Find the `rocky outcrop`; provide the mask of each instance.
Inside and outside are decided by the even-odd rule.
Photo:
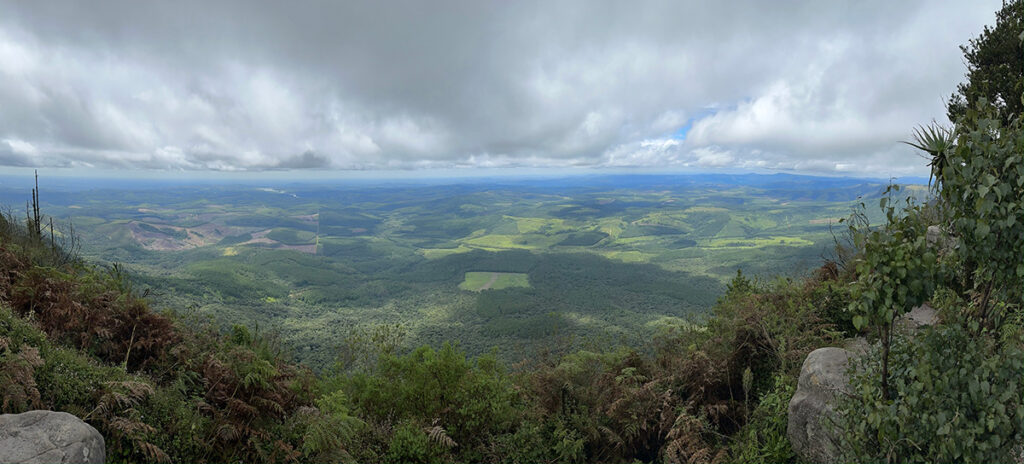
[[[68,413],[38,410],[19,414],[8,414],[0,415],[0,463],[40,464],[47,463],[94,463],[99,464],[105,462],[105,443],[98,431],[75,416]]]
[[[805,360],[799,377],[797,389],[789,405],[787,434],[795,452],[809,462],[824,463],[841,462],[840,450],[834,437],[833,426],[837,418],[834,408],[837,395],[850,393],[847,373],[849,360],[856,355],[852,352],[841,348],[827,347],[812,351]]]
[[[868,352],[870,346],[864,338],[859,337],[845,342],[843,348],[832,347],[820,348],[811,352],[803,362],[796,392],[789,403],[787,434],[794,451],[805,461],[813,463],[831,463],[842,462],[841,454],[835,434],[836,413],[834,409],[839,395],[851,393],[848,378],[849,361]],[[938,313],[926,303],[914,309],[897,319],[896,326],[911,336],[920,328],[938,323]]]
[[[927,228],[925,237],[927,245],[943,255],[949,253],[954,248],[956,243],[955,238],[949,236],[945,234],[940,226],[936,225],[932,225]]]

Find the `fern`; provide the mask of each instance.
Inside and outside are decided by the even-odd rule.
[[[141,402],[154,393],[153,386],[146,382],[133,380],[104,382],[96,406],[84,419],[99,422],[101,428],[108,437],[127,441],[134,452],[144,457],[147,462],[171,462],[170,457],[161,449],[148,439],[157,433],[157,429],[143,421],[137,408]]]
[[[457,444],[447,433],[444,428],[438,425],[432,425],[434,426],[424,428],[424,431],[434,443],[438,444],[448,449],[456,448]]]
[[[172,461],[170,457],[163,450],[149,442],[141,442],[139,447],[148,462],[168,463]]]
[[[21,412],[34,407],[40,407],[42,403],[34,374],[36,368],[43,365],[43,361],[36,348],[26,345],[21,346],[19,352],[15,353],[10,348],[10,340],[5,337],[0,337],[0,391],[3,399],[0,403],[0,412],[8,413]]]
[[[308,425],[302,437],[302,453],[308,459],[325,462],[353,461],[352,457],[347,450],[346,442],[352,437],[356,430],[365,424],[358,419],[348,415],[346,410],[330,404],[339,397],[345,397],[340,391],[334,394],[328,395],[317,402],[323,409],[303,407],[296,414],[302,417]]]
[[[671,464],[711,462],[712,451],[702,436],[706,428],[706,424],[698,418],[684,412],[678,416],[667,436],[667,442],[664,448],[663,455],[664,462]]]

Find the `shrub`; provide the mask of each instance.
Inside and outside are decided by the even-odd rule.
[[[774,378],[774,387],[763,396],[751,415],[748,423],[736,435],[730,449],[731,461],[739,463],[773,463],[790,462],[796,457],[787,436],[788,418],[788,405],[795,391],[794,378],[779,375]]]
[[[849,460],[863,462],[1011,462],[1010,449],[1024,440],[1024,378],[1024,353],[1019,340],[1003,344],[990,337],[976,336],[961,323],[948,322],[934,329],[927,329],[911,340],[898,338],[891,355],[891,401],[883,400],[877,380],[881,369],[877,351],[862,359],[851,379],[854,395],[838,404],[839,417],[846,420],[841,425]]]
[[[920,219],[917,209],[908,198],[902,212],[890,203],[892,193],[899,190],[899,186],[891,185],[885,192],[890,195],[880,199],[880,206],[888,217],[885,226],[874,230],[851,228],[856,243],[863,252],[856,261],[857,280],[851,288],[851,302],[849,308],[854,315],[852,319],[853,325],[859,330],[866,328],[876,329],[881,342],[881,391],[884,398],[890,398],[888,383],[888,357],[893,334],[893,325],[896,318],[927,300],[935,290],[937,255],[927,247],[925,236],[926,225]]]
[[[350,441],[356,431],[362,428],[365,424],[360,420],[350,415],[347,398],[342,391],[338,390],[320,397],[316,402],[317,408],[303,408],[297,414],[305,419],[302,424],[304,429],[300,440],[302,444],[303,460],[309,462],[331,462],[352,461],[352,456],[348,450],[352,447]]]
[[[1004,124],[981,102],[978,110],[972,110],[957,128],[956,145],[942,155],[947,159],[936,169],[935,176],[943,181],[940,196],[947,208],[949,229],[959,242],[957,250],[965,272],[964,278],[980,298],[977,310],[981,321],[992,327],[1000,325],[1003,314],[992,314],[993,301],[997,300],[1012,304],[1011,309],[1020,309],[1020,302],[1024,296],[1024,224],[1024,165],[1024,123],[1018,118]]]
[[[441,438],[440,431],[457,443],[460,459],[470,461],[497,460],[488,449],[488,442],[492,437],[513,431],[518,416],[519,400],[509,377],[493,355],[483,356],[475,360],[467,359],[466,354],[447,342],[440,350],[422,347],[404,356],[384,355],[379,358],[377,366],[371,372],[355,374],[343,380],[343,387],[357,413],[369,423],[371,427],[387,435],[387,424],[396,422],[408,425],[400,436],[396,430],[389,439],[389,453],[395,452],[394,439],[404,440],[400,446],[412,446],[422,438],[409,427],[434,430],[432,439]]]
[[[404,423],[396,429],[389,445],[386,461],[395,463],[424,464],[436,463],[444,461],[443,457],[446,453],[447,447],[431,439],[427,432],[411,423]]]

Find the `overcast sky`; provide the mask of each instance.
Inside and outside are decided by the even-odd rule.
[[[993,22],[1001,1],[611,1],[405,1],[38,1],[0,0],[0,170],[2,166],[188,170],[510,168],[632,168],[769,170],[874,176],[926,175],[925,162],[902,143],[916,124],[946,120],[944,104],[966,70],[958,47]]]

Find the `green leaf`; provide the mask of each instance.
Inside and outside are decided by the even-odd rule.
[[[984,239],[988,235],[990,231],[990,227],[985,223],[979,222],[975,230],[975,238],[979,240]]]
[[[935,254],[931,252],[927,252],[923,254],[922,259],[925,265],[929,266],[933,266],[935,264],[936,260],[937,259]]]

